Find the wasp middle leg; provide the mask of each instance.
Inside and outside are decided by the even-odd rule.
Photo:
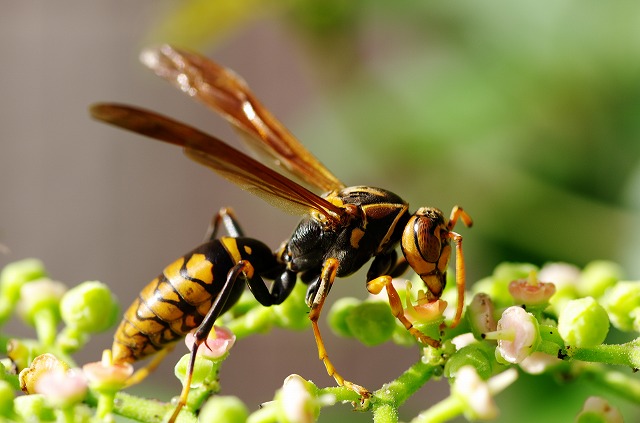
[[[361,386],[344,379],[337,371],[335,367],[330,360],[327,352],[319,329],[318,322],[323,305],[335,279],[339,264],[338,260],[329,257],[324,263],[315,295],[308,299],[310,308],[309,317],[311,321],[317,346],[319,358],[324,364],[328,374],[335,379],[338,385],[348,388],[360,395],[362,403],[371,396],[371,392]]]

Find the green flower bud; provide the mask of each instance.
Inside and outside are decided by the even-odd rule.
[[[0,324],[9,318],[16,304],[20,297],[20,292],[22,287],[25,283],[45,277],[46,273],[43,263],[39,260],[31,258],[32,259],[25,259],[8,264],[4,267],[0,273]]]
[[[17,308],[19,314],[27,324],[34,326],[38,335],[38,339],[43,345],[50,346],[54,343],[57,331],[57,326],[60,320],[60,310],[59,306],[60,300],[67,288],[63,283],[46,278],[31,281],[21,287],[20,299]]]
[[[479,340],[483,339],[483,335],[489,332],[495,331],[497,327],[497,323],[493,313],[495,309],[491,299],[487,294],[479,293],[473,296],[471,303],[467,307],[465,315],[474,338]]]
[[[217,361],[209,359],[198,354],[195,361],[193,373],[190,386],[192,388],[198,388],[204,384],[208,384],[217,379],[220,365],[222,361]],[[180,380],[183,385],[186,382],[187,374],[190,358],[190,354],[186,354],[176,363],[174,370],[175,376]]]
[[[242,423],[246,422],[249,415],[248,407],[238,398],[234,396],[214,396],[207,401],[201,410],[198,417],[199,421],[217,423]]]
[[[352,297],[344,297],[335,301],[327,316],[327,321],[329,325],[338,336],[347,337],[352,337],[353,335],[347,323],[347,318],[349,315],[362,301]]]
[[[387,341],[392,337],[396,324],[395,319],[388,304],[380,301],[365,301],[353,308],[346,318],[346,322],[350,333],[363,344],[369,346],[374,346]]]
[[[580,282],[576,285],[578,292],[581,296],[591,296],[595,298],[601,297],[604,293],[606,289],[611,287],[624,277],[622,269],[618,264],[608,261],[593,261],[586,266],[583,270],[580,278]]]
[[[19,417],[18,421],[42,421],[40,422],[49,421],[55,421],[56,419],[54,410],[48,405],[44,396],[39,394],[33,394],[31,395],[25,395],[19,396],[14,399],[14,408],[16,413]]]
[[[59,322],[59,308],[60,300],[68,288],[65,284],[46,278],[31,281],[21,287],[20,302],[18,305],[18,312],[28,325],[36,325],[36,317],[39,312],[50,313],[55,320]]]
[[[558,330],[561,336],[567,345],[573,347],[584,348],[597,346],[603,342],[608,334],[609,326],[609,318],[607,313],[604,308],[591,297],[586,297],[579,299],[569,301],[560,313],[558,321]]]
[[[489,344],[476,342],[462,348],[452,355],[446,363],[444,369],[444,375],[448,378],[455,378],[459,369],[465,366],[472,366],[476,371],[480,378],[484,380],[488,379],[492,374],[493,352],[488,352],[486,346]]]
[[[278,321],[277,324],[281,327],[294,330],[303,330],[309,327],[310,321],[308,317],[309,309],[305,302],[306,290],[306,285],[298,282],[290,295],[282,304],[272,307],[273,311],[271,313],[276,316]]]
[[[28,258],[8,264],[4,267],[0,273],[0,296],[7,298],[11,304],[15,304],[20,295],[20,290],[23,284],[30,281],[46,277],[46,271],[43,264],[40,260],[33,258]]]
[[[325,403],[325,399],[317,397],[317,387],[312,383],[295,374],[286,377],[281,389],[276,393],[277,419],[278,422],[287,423],[300,423],[315,422],[319,415],[321,406]]]
[[[638,322],[638,315],[640,312],[640,282],[619,282],[605,293],[601,301],[603,306],[608,313],[612,324],[617,328],[624,331],[640,331],[640,322]]]
[[[77,331],[87,333],[96,333],[101,332],[113,326],[118,319],[119,309],[116,299],[109,289],[107,285],[97,281],[88,281],[80,284],[66,292],[60,301],[61,317],[67,326],[77,329]]]
[[[0,417],[11,418],[14,412],[14,400],[15,396],[13,388],[10,383],[4,380],[0,380]]]

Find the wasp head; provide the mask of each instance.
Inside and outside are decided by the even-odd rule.
[[[421,278],[428,289],[427,298],[431,301],[440,297],[446,283],[446,272],[451,253],[449,224],[443,214],[439,209],[431,207],[422,207],[415,212],[409,220],[404,230],[401,241],[402,251],[408,263]]]

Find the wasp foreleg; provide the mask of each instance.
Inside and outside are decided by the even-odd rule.
[[[423,344],[432,346],[436,348],[440,346],[440,342],[424,334],[413,326],[413,324],[406,318],[400,297],[392,282],[392,277],[387,275],[383,275],[372,280],[367,283],[367,288],[370,293],[375,294],[379,294],[383,288],[386,288],[389,303],[392,312],[396,319],[402,323],[405,327],[417,340]]]

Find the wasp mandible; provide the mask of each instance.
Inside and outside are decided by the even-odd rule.
[[[394,316],[422,343],[438,347],[440,342],[423,334],[406,318],[391,281],[393,277],[399,276],[410,266],[421,278],[425,285],[422,301],[433,301],[441,297],[446,281],[446,273],[451,251],[451,241],[455,245],[458,304],[451,326],[457,325],[463,312],[465,281],[461,236],[452,230],[459,219],[467,226],[472,226],[472,219],[459,207],[454,207],[448,220],[440,210],[432,207],[423,207],[411,214],[407,203],[389,190],[367,186],[345,186],[292,135],[256,98],[242,78],[233,72],[200,55],[165,45],[144,51],[141,60],[158,75],[171,82],[184,92],[203,102],[230,122],[253,148],[271,158],[279,169],[324,193],[320,196],[214,137],[185,124],[147,110],[119,104],[96,104],[90,110],[94,118],[146,136],[182,147],[188,157],[208,167],[237,185],[275,205],[303,216],[301,221],[275,255],[283,270],[274,279],[273,286],[285,294],[298,279],[308,285],[306,298],[319,356],[329,373],[339,385],[348,387],[366,399],[371,395],[368,390],[343,378],[330,361],[318,327],[318,320],[326,298],[336,277],[345,277],[355,272],[373,258],[367,274],[367,289],[374,293],[386,288]],[[396,250],[399,243],[403,254],[399,258]]]

